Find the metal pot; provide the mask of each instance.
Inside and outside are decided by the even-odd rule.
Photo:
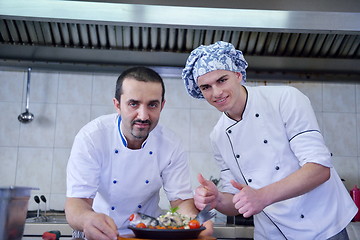
[[[4,187],[0,188],[0,239],[13,240],[21,240],[23,234],[26,217],[28,209],[28,202],[30,195],[31,190],[35,190],[39,188],[9,186],[11,187]]]

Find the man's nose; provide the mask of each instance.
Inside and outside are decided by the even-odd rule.
[[[216,98],[216,96],[220,96],[222,93],[222,89],[218,87],[214,86],[213,89],[213,94]]]
[[[148,120],[149,118],[149,114],[148,110],[145,106],[141,106],[138,110],[138,117],[139,119],[145,121],[143,120]]]

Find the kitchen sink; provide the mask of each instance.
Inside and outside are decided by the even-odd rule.
[[[61,212],[51,211],[46,213],[44,212],[39,215],[38,217],[36,213],[34,217],[31,211],[25,222],[25,226],[24,230],[23,239],[29,239],[33,240],[38,239],[42,239],[43,232],[54,231],[60,231],[61,235],[61,239],[71,239],[73,229],[69,225],[66,220],[65,213]]]
[[[42,215],[38,217],[34,217],[28,218],[26,219],[26,223],[60,223],[65,224],[67,223],[65,215]]]

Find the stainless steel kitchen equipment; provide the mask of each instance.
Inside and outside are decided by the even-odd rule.
[[[28,68],[27,80],[26,97],[26,103],[25,112],[21,113],[18,117],[18,120],[22,123],[29,123],[33,120],[34,116],[33,114],[29,112],[29,103],[30,85],[30,80],[31,68]]]
[[[30,195],[31,190],[35,190],[39,188],[23,187],[12,186],[8,187],[1,187],[0,190],[0,239],[13,240],[21,240],[23,234],[28,207],[28,202]]]
[[[359,63],[360,29],[360,0],[337,1],[333,0],[304,1],[288,0],[256,1],[216,0],[200,1],[131,0],[115,0],[52,1],[45,5],[46,0],[0,0],[0,55],[1,65],[12,67],[32,66],[38,68],[83,71],[101,71],[120,72],[130,65],[163,66],[162,72],[175,71],[174,75],[179,76],[189,54],[197,46],[211,44],[218,40],[231,42],[235,47],[243,52],[250,66],[247,70],[248,79],[269,80],[279,79],[316,80],[332,80],[338,82],[342,80],[358,80],[360,73]]]
[[[197,219],[200,223],[200,225],[216,216],[216,212],[214,210],[210,210],[211,208],[210,204],[207,204],[204,209],[199,212],[195,219]]]

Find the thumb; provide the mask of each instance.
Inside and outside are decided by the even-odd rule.
[[[198,181],[202,186],[206,188],[208,185],[209,187],[208,181],[202,176],[203,175],[199,173],[198,176]]]
[[[241,184],[233,180],[229,181],[231,182],[232,186],[240,190],[241,190],[247,185]]]

